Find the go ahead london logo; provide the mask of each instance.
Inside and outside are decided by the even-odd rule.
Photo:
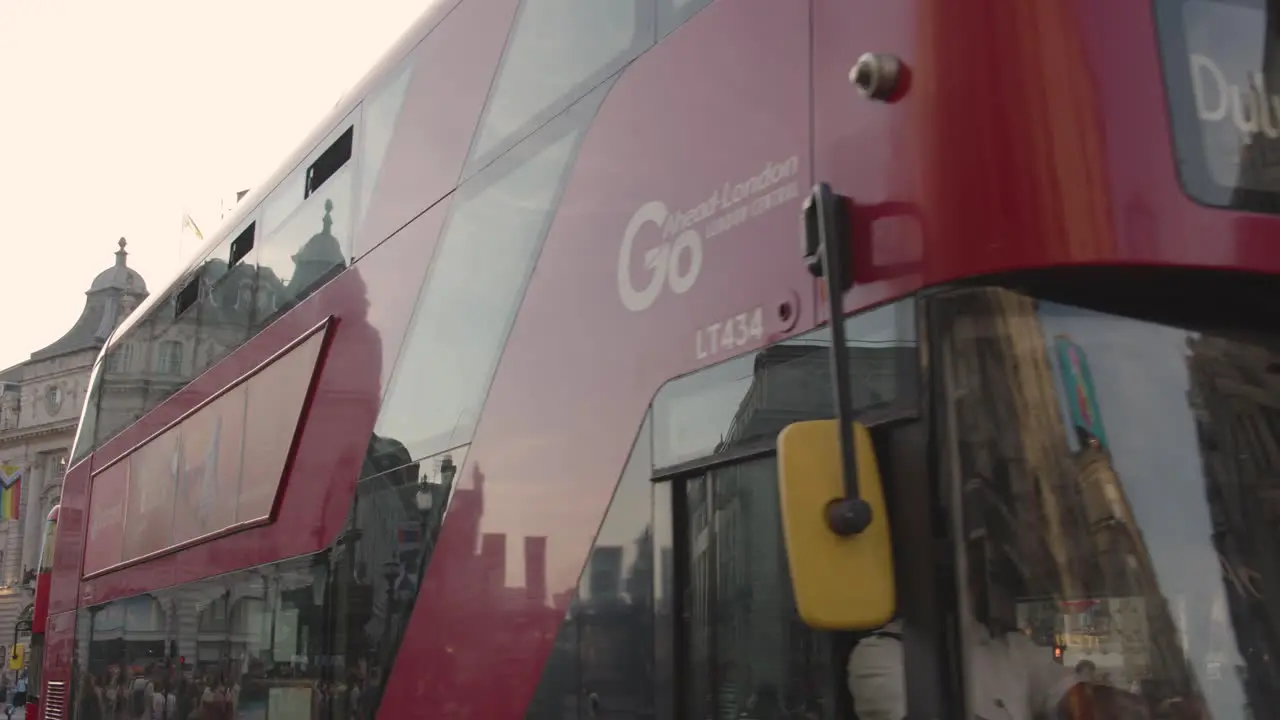
[[[624,231],[617,263],[617,286],[622,304],[631,312],[642,312],[653,306],[666,289],[679,296],[694,287],[702,269],[704,257],[704,241],[724,234],[798,197],[799,193],[799,158],[794,155],[780,162],[768,162],[761,171],[739,182],[726,181],[704,200],[686,210],[671,212],[665,202],[655,200],[644,203],[631,217]],[[645,242],[644,237],[653,230],[660,231],[660,243],[644,251],[642,257],[636,258],[636,246]],[[642,264],[647,279],[636,285],[632,266],[638,262]]]

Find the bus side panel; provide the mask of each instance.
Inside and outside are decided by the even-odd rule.
[[[855,235],[855,268],[864,287],[849,294],[845,309],[863,306],[877,279],[914,287],[1022,267],[1125,259],[1145,263],[1156,238],[1165,238],[1174,254],[1160,253],[1160,262],[1201,262],[1206,255],[1229,256],[1229,232],[1195,226],[1183,214],[1187,204],[1176,188],[1150,15],[1153,3],[1115,3],[1102,0],[1040,0],[1020,3],[882,2],[875,0],[814,0],[815,176],[857,203],[861,234]],[[861,54],[870,51],[895,55],[911,71],[898,99],[888,103],[861,98],[847,80]],[[1141,237],[1122,238],[1117,234],[1131,229]],[[974,82],[974,78],[1000,78],[992,82]]]
[[[458,716],[514,720],[524,715],[650,399],[664,380],[775,341],[812,324],[811,286],[797,238],[798,212],[810,185],[809,17],[804,5],[766,0],[715,2],[624,69],[588,128],[488,396],[458,488],[483,492],[478,529],[495,551],[477,553],[476,530],[449,514],[428,568],[380,708],[380,717],[407,717],[418,708],[450,708]],[[531,560],[515,549],[531,545],[546,548]],[[512,588],[531,581],[542,586],[535,592]],[[623,240],[629,226],[639,230],[631,244]]]
[[[856,285],[846,298],[846,307],[861,307],[914,289],[922,258],[924,218],[916,201],[919,196],[918,159],[923,152],[918,120],[933,87],[927,78],[916,81],[919,17],[925,13],[918,0],[884,3],[873,0],[813,0],[814,181],[830,183],[834,191],[852,198],[858,223],[852,236]],[[849,80],[850,71],[867,51],[894,54],[913,73],[903,79],[904,95],[888,103],[864,98]],[[827,317],[825,305],[820,311],[823,319]]]
[[[38,572],[36,579],[36,585],[32,618],[32,634],[41,634],[46,631],[49,608],[49,596],[52,572],[48,570]]]
[[[50,579],[48,613],[54,614],[72,611],[77,607],[87,519],[88,489],[92,455],[69,469],[65,474],[61,495],[55,555]]]
[[[49,713],[51,709],[56,712],[60,704],[63,710],[61,715],[53,715],[53,717],[72,718],[70,703],[72,686],[72,670],[75,657],[75,612],[65,612],[50,616],[47,628],[45,654],[43,666],[42,687],[39,694],[40,718],[50,717]]]

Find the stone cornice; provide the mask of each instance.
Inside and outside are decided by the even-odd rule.
[[[79,418],[68,420],[63,420],[32,427],[14,429],[0,432],[0,445],[10,444],[16,441],[21,441],[44,437],[64,432],[74,434]]]

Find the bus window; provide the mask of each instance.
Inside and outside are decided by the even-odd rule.
[[[575,113],[591,106],[588,101],[543,130],[458,190],[450,219],[442,235],[401,352],[401,359],[375,426],[378,435],[398,440],[415,459],[469,440],[494,371],[546,232],[548,215],[557,205],[556,193],[572,164],[583,116]],[[440,354],[439,347],[450,347],[450,353]]]
[[[515,21],[472,149],[468,173],[484,166],[508,148],[595,87],[655,42],[653,1],[635,0],[603,3],[596,0],[524,0]]]
[[[90,377],[87,397],[73,443],[72,462],[76,461],[85,456],[95,447],[96,429],[101,391],[101,384],[103,372],[103,362],[100,357],[94,366]]]
[[[940,394],[954,420],[943,455],[955,459],[946,481],[958,487],[962,512],[969,647],[991,631],[1019,638],[1031,682],[1022,701],[1047,708],[1072,678],[1155,706],[1187,708],[1211,717],[1242,717],[1280,704],[1280,634],[1276,631],[1280,599],[1264,574],[1272,565],[1276,538],[1273,507],[1279,467],[1275,343],[1261,334],[1241,337],[1208,329],[1199,331],[1047,301],[1005,289],[972,289],[938,298],[935,313],[942,353]],[[975,715],[998,716],[980,672],[969,677]]]
[[[832,719],[840,717],[837,707],[839,668],[833,666],[833,634],[808,628],[796,613],[781,532],[776,458],[765,457],[673,482],[678,587],[681,591],[681,653],[682,703],[687,717],[776,717],[786,712],[806,717]]]
[[[658,37],[663,37],[676,29],[691,18],[701,10],[710,4],[710,0],[659,0],[657,8],[658,24]]]

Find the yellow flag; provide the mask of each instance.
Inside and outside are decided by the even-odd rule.
[[[199,240],[203,241],[204,239],[202,232],[189,213],[184,212],[182,222],[182,229],[185,231],[190,230]]]

